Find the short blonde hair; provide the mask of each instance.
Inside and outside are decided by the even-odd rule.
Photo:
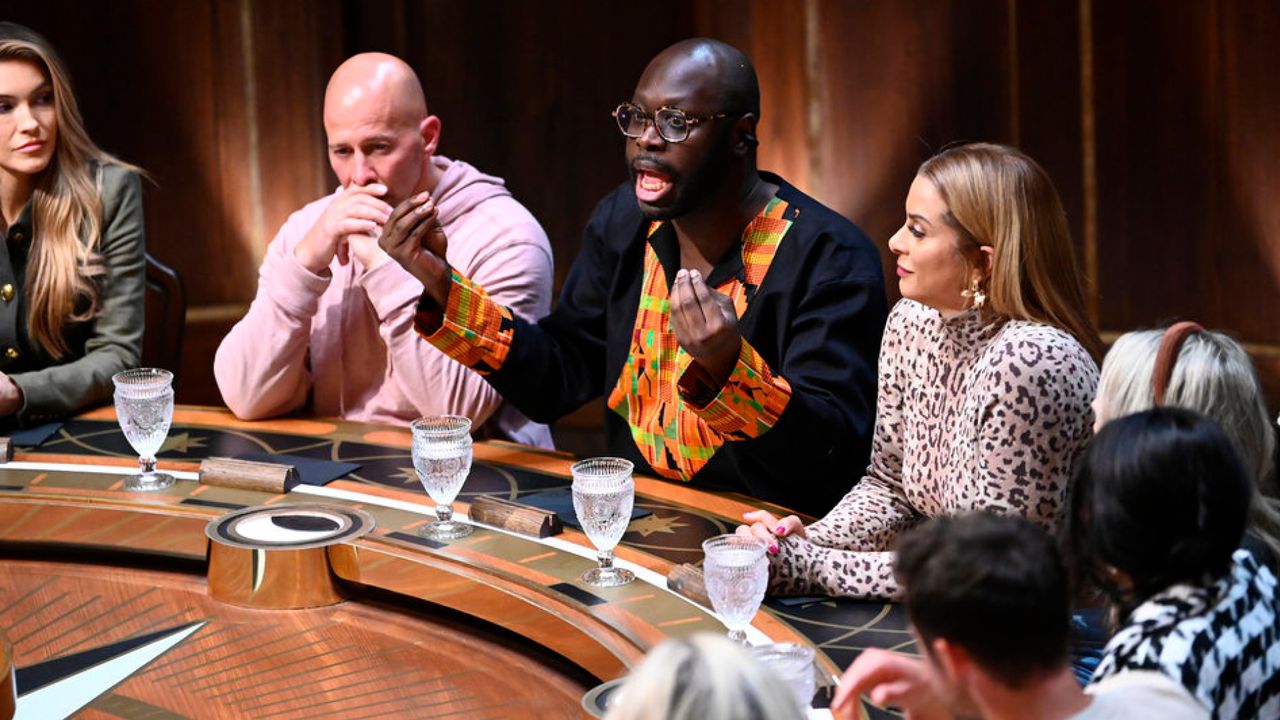
[[[670,639],[653,649],[626,680],[604,718],[610,720],[773,720],[803,719],[805,715],[788,687],[744,649],[720,635],[699,634],[688,637]]]
[[[1251,528],[1280,556],[1280,513],[1261,492],[1270,490],[1274,467],[1275,440],[1259,380],[1245,349],[1224,333],[1204,330],[1189,335],[1179,350],[1165,394],[1164,405],[1196,411],[1216,421],[1227,434],[1255,484],[1250,516]],[[1156,356],[1165,330],[1144,330],[1127,333],[1117,339],[1103,362],[1098,389],[1098,418],[1104,422],[1149,409],[1155,405],[1153,376]]]

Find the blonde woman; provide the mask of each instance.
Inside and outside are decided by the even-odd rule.
[[[142,195],[137,171],[100,150],[86,134],[65,69],[48,41],[23,26],[0,21],[0,230],[6,242],[0,244],[0,424],[28,424],[65,415],[110,396],[113,373],[138,364],[143,332],[145,270]]]
[[[629,676],[605,715],[604,720],[787,720],[805,717],[788,686],[745,651],[721,635],[699,634],[684,638],[670,639],[655,648]]]
[[[1048,176],[1039,165],[1013,147],[975,143],[949,149],[924,162],[909,190],[903,227],[891,239],[902,298],[889,315],[879,359],[879,392],[871,460],[865,475],[827,516],[806,528],[794,515],[780,520],[764,511],[748,512],[739,533],[749,533],[770,542],[774,593],[820,593],[860,597],[893,597],[896,593],[891,551],[899,535],[930,517],[978,509],[1026,517],[1052,530],[1062,521],[1073,463],[1090,436],[1100,340],[1085,317],[1083,295],[1062,207]]]
[[[1180,323],[1167,329],[1129,332],[1116,340],[1103,363],[1095,404],[1096,430],[1112,420],[1161,405],[1195,410],[1219,423],[1239,454],[1253,483],[1246,548],[1254,550],[1260,561],[1275,567],[1280,563],[1280,510],[1274,497],[1274,465],[1275,441],[1258,376],[1246,352],[1238,343],[1223,333],[1206,330],[1193,323]]]

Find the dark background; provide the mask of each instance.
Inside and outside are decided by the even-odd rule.
[[[900,221],[905,193],[918,163],[949,142],[987,140],[1017,144],[1047,167],[1063,198],[1090,289],[1091,314],[1108,341],[1125,331],[1183,317],[1234,333],[1254,354],[1275,412],[1280,391],[1280,11],[1272,0],[970,0],[670,2],[462,0],[117,0],[97,3],[50,0],[5,7],[4,15],[49,36],[68,62],[91,134],[105,148],[150,170],[156,183],[147,193],[149,250],[181,273],[190,297],[179,401],[220,404],[211,371],[213,350],[251,300],[264,247],[290,212],[335,187],[326,159],[320,106],[327,75],[349,53],[377,49],[401,55],[420,73],[431,110],[443,119],[442,152],[502,177],[547,228],[555,250],[559,284],[576,253],[581,225],[600,196],[624,178],[623,144],[608,111],[630,95],[645,64],[658,50],[683,37],[708,34],[736,44],[755,60],[762,86],[761,163],[859,223],[882,248]],[[590,427],[600,415],[594,407],[566,424]]]

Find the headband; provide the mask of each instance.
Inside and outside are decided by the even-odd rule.
[[[1181,348],[1185,340],[1191,335],[1204,330],[1202,326],[1197,323],[1189,321],[1183,321],[1170,326],[1164,333],[1157,353],[1153,375],[1154,401],[1156,406],[1164,405],[1164,397],[1172,378],[1172,373]]]

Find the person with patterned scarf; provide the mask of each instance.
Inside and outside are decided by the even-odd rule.
[[[1276,576],[1241,547],[1254,486],[1230,440],[1215,422],[1188,410],[1159,408],[1108,422],[1088,447],[1076,476],[1072,495],[1070,535],[1079,577],[1092,579],[1113,601],[1119,629],[1108,642],[1090,684],[1095,692],[1126,685],[1178,686],[1216,718],[1280,718],[1280,626]]]

